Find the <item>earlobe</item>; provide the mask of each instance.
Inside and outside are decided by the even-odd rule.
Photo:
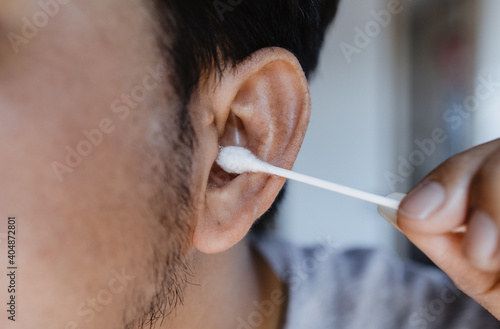
[[[259,51],[250,58],[224,74],[221,81],[214,86],[207,86],[200,91],[198,106],[203,105],[195,111],[200,114],[209,107],[213,112],[213,125],[206,125],[198,131],[198,139],[202,140],[199,151],[204,162],[200,169],[205,173],[203,187],[200,192],[200,205],[193,236],[193,244],[199,250],[206,253],[216,253],[230,248],[245,236],[255,221],[269,208],[284,184],[284,179],[259,173],[249,173],[237,176],[226,173],[215,164],[218,146],[236,145],[246,147],[263,160],[285,168],[291,168],[295,160],[304,137],[309,117],[310,107],[310,97],[306,78],[296,58],[288,51],[278,48],[267,48]]]

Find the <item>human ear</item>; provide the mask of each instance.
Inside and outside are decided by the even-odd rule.
[[[195,128],[198,142],[195,170],[202,173],[196,191],[197,207],[193,237],[193,245],[200,251],[206,253],[217,253],[230,248],[245,236],[253,224],[271,205],[285,182],[282,178],[260,173],[247,173],[240,175],[230,175],[215,164],[219,147],[233,145],[248,148],[259,158],[276,166],[291,169],[298,153],[304,137],[310,114],[310,96],[307,81],[299,63],[294,55],[282,48],[264,48],[253,54],[250,58],[224,71],[221,77],[211,77],[201,86],[191,107],[194,119],[198,124]]]

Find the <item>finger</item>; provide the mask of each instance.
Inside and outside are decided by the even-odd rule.
[[[473,178],[470,189],[470,217],[464,243],[464,252],[468,260],[475,266],[480,269],[487,271],[500,271],[500,253],[499,249],[500,215],[500,153],[496,152],[486,159],[481,167]]]
[[[446,273],[455,284],[459,288],[486,308],[493,314],[498,317],[500,316],[500,306],[497,304],[500,299],[500,278],[498,273],[485,272],[473,266],[464,256],[462,250],[462,246],[464,239],[464,233],[455,234],[451,233],[440,235],[424,235],[411,232],[406,236],[439,267]]]
[[[482,145],[450,158],[427,176],[402,202],[398,212],[398,225],[403,231],[427,234],[442,234],[452,231],[466,223],[469,207],[469,191],[472,180],[486,159],[500,148],[499,140]]]

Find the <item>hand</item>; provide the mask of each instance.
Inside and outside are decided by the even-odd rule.
[[[459,288],[487,309],[500,320],[500,143],[500,139],[474,148],[450,158],[426,177],[402,202],[398,212],[397,224],[405,235],[449,276]],[[466,233],[450,233],[465,224],[467,228]]]

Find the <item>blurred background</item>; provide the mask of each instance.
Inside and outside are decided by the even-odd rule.
[[[500,137],[500,45],[498,41],[500,2],[495,0],[343,0],[337,18],[328,35],[317,72],[311,81],[312,115],[309,130],[294,170],[363,190],[383,195],[396,191],[405,193],[437,165],[454,154],[476,145]],[[300,244],[317,243],[328,236],[339,247],[377,247],[395,251],[404,257],[423,259],[402,235],[379,216],[374,205],[290,181],[283,202],[279,209],[277,227],[278,233]]]

